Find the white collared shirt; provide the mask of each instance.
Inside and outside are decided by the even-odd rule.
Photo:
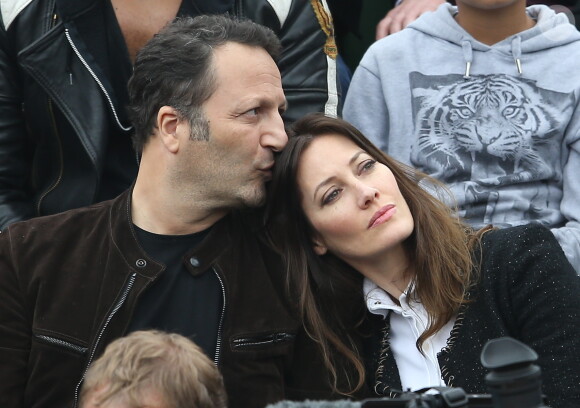
[[[409,285],[399,298],[400,306],[395,303],[385,291],[369,279],[365,278],[363,284],[363,289],[368,309],[372,313],[385,317],[391,309],[389,344],[397,365],[403,390],[416,390],[431,386],[445,386],[441,373],[437,355],[446,344],[455,321],[455,316],[437,332],[423,343],[422,348],[425,355],[421,354],[416,347],[416,341],[425,330],[428,323],[428,315],[423,305],[410,299],[407,295]]]

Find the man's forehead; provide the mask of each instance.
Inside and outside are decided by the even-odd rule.
[[[213,63],[214,67],[214,78],[216,82],[213,97],[224,98],[222,97],[234,98],[237,102],[254,100],[263,103],[274,103],[278,106],[286,103],[283,91],[280,71],[271,56],[263,48],[229,42],[215,50]]]
[[[241,74],[245,73],[256,74],[269,74],[281,79],[281,74],[274,60],[263,47],[253,46],[232,42],[226,42],[226,43],[214,49],[212,60],[215,72],[220,76],[230,74]]]

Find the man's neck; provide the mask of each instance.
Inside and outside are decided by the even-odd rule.
[[[526,14],[524,1],[518,1],[510,5],[501,8],[489,10],[483,10],[479,8],[475,8],[459,1],[457,1],[458,11],[456,19],[459,25],[463,28],[477,40],[488,45],[492,45],[520,32],[527,30],[535,25],[535,21]]]
[[[131,207],[133,224],[146,231],[162,235],[184,235],[199,232],[211,227],[228,213],[226,209],[212,208],[208,206],[204,206],[202,200],[191,197],[185,197],[176,192],[161,189],[157,186],[142,182],[138,177],[132,194]]]

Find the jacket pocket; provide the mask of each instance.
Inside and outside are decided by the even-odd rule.
[[[255,334],[236,337],[232,340],[232,346],[233,350],[251,350],[268,347],[269,346],[281,345],[285,343],[290,343],[294,340],[296,336],[294,333],[286,332],[277,332],[273,333]]]
[[[62,348],[66,350],[74,352],[82,355],[86,354],[88,348],[83,346],[78,345],[55,337],[44,335],[38,334],[34,334],[34,338],[39,342]]]

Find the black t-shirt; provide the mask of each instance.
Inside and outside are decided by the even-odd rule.
[[[165,271],[146,289],[139,299],[129,327],[128,332],[147,329],[155,329],[182,334],[192,340],[201,347],[210,358],[214,359],[219,324],[222,308],[222,289],[218,278],[213,270],[208,270],[198,276],[193,276],[184,265],[190,260],[184,256],[203,239],[209,230],[189,235],[170,236],[154,234],[135,227],[138,239],[147,254],[167,267]]]

